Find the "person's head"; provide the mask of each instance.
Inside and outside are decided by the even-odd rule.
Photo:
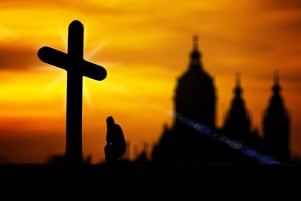
[[[114,117],[110,116],[109,117],[108,116],[106,120],[107,124],[108,125],[113,125],[115,123],[113,118]]]

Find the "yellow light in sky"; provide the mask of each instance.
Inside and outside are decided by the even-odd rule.
[[[292,148],[293,154],[301,153],[301,140],[298,134],[301,119],[299,101],[301,97],[299,77],[301,45],[299,24],[300,12],[290,4],[291,0],[285,2],[286,10],[274,1],[244,0],[234,2],[230,0],[210,1],[200,1],[188,0],[184,3],[167,0],[157,2],[132,0],[124,1],[99,1],[95,0],[79,1],[34,1],[6,0],[0,3],[0,120],[1,136],[21,136],[28,135],[28,139],[33,140],[32,136],[55,136],[59,138],[58,146],[51,150],[45,150],[43,154],[18,156],[16,150],[10,160],[27,161],[43,161],[47,154],[64,151],[65,124],[66,71],[39,61],[36,54],[39,48],[46,45],[65,52],[67,45],[68,25],[74,19],[80,20],[84,25],[84,58],[105,67],[108,73],[107,79],[99,82],[84,77],[83,118],[83,146],[85,155],[92,154],[95,162],[102,158],[105,132],[105,117],[112,114],[123,128],[127,138],[131,143],[140,145],[147,141],[155,142],[160,136],[164,123],[171,124],[172,118],[166,113],[173,110],[173,97],[177,79],[186,69],[189,62],[189,54],[192,48],[192,36],[198,33],[200,40],[199,48],[201,52],[205,70],[214,77],[218,97],[217,108],[217,120],[219,127],[223,124],[225,112],[229,109],[235,83],[235,74],[240,71],[242,78],[243,96],[252,118],[252,126],[260,129],[262,113],[267,106],[271,91],[273,71],[279,69],[284,99],[292,117]],[[46,147],[51,147],[47,142],[43,142]]]

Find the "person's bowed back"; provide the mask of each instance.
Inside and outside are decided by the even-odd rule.
[[[119,126],[121,125],[116,124],[112,116],[108,116],[106,120],[107,127],[106,140],[107,143],[104,150],[105,152],[105,158],[107,162],[111,162],[116,161],[126,152],[126,143],[124,135],[121,127]]]

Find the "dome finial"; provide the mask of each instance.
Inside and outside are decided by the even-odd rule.
[[[199,40],[197,35],[194,35],[193,38],[193,45],[194,49],[198,49],[198,40]]]
[[[273,90],[275,94],[279,94],[279,93],[281,90],[281,88],[279,84],[279,74],[277,70],[276,70],[274,74],[274,83]]]
[[[275,70],[274,77],[275,84],[279,84],[279,74],[278,70]]]
[[[242,92],[242,89],[240,85],[240,72],[237,72],[236,75],[236,86],[234,90],[234,92],[236,96],[240,96]]]
[[[193,37],[193,49],[190,54],[191,61],[191,65],[189,66],[195,66],[197,68],[201,67],[201,60],[200,62],[201,55],[200,51],[198,49],[198,37],[199,36],[195,35]]]
[[[240,87],[240,72],[237,72],[236,75],[236,86],[239,87]]]

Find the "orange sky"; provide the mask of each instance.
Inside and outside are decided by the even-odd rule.
[[[84,1],[50,0],[41,1],[33,0],[1,0],[0,9],[0,159],[18,163],[43,163],[49,155],[64,153],[65,147],[65,126],[66,74],[64,70],[51,66],[40,61],[37,56],[38,49],[46,45],[66,52],[68,23],[76,19],[84,24],[84,58],[105,67],[108,74],[105,80],[97,81],[84,77],[83,118],[83,147],[84,157],[91,155],[94,163],[102,161],[106,127],[105,118],[110,115],[115,116],[115,121],[121,125],[129,142],[142,148],[144,142],[155,143],[160,136],[164,124],[172,125],[172,117],[167,114],[173,109],[172,98],[177,79],[187,68],[194,34],[199,35],[199,48],[203,55],[203,64],[208,73],[214,77],[218,97],[217,108],[217,123],[220,127],[232,99],[236,72],[240,72],[246,106],[251,115],[252,127],[261,129],[262,114],[268,104],[275,70],[279,70],[284,102],[291,116],[291,146],[292,156],[301,155],[301,137],[298,132],[301,128],[300,100],[301,96],[301,40],[300,36],[301,4],[299,0],[241,0],[234,3],[230,0],[209,1],[200,1],[186,0],[184,5],[181,1],[154,1],[122,0],[108,1],[88,0]]]

